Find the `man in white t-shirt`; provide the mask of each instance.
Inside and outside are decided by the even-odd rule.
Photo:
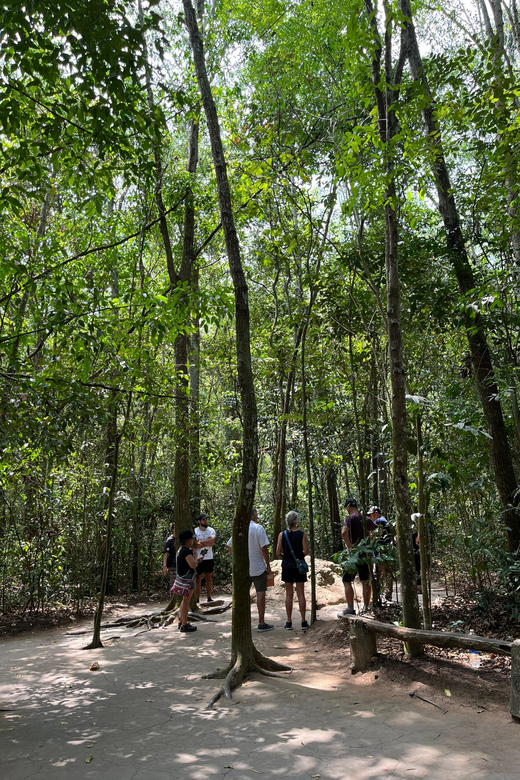
[[[265,622],[265,611],[267,584],[267,574],[271,572],[269,553],[269,540],[264,528],[258,522],[258,514],[256,508],[253,508],[249,529],[249,534],[248,538],[250,577],[256,591],[257,597],[258,621],[257,632],[263,632],[273,630],[274,626]]]
[[[197,527],[195,530],[197,554],[197,561],[195,585],[196,597],[198,603],[200,597],[202,578],[204,576],[206,584],[207,602],[212,602],[212,578],[214,567],[213,547],[216,537],[216,533],[214,529],[208,525],[208,516],[205,514],[200,514],[197,518]]]

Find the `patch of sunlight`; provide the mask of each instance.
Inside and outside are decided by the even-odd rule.
[[[338,739],[342,739],[344,735],[339,731],[331,729],[321,729],[300,728],[294,729],[279,735],[287,740],[286,744],[294,743],[299,745],[302,741],[306,744],[313,743],[332,743]],[[280,746],[276,745],[273,747],[277,748]]]

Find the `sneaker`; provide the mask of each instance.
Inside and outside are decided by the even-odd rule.
[[[356,614],[354,609],[347,608],[342,612],[337,614],[337,617],[340,618],[351,615],[355,615]]]
[[[274,625],[273,625],[265,623],[261,624],[258,624],[257,631],[260,632],[264,632],[272,630],[274,630]]]
[[[197,631],[197,627],[191,624],[187,623],[186,625],[181,626],[180,631],[184,633],[193,632]]]
[[[207,598],[206,604],[207,603],[212,603],[215,601],[211,598]]]
[[[285,630],[292,630],[292,621],[286,621],[284,627]]]
[[[301,630],[304,631],[308,630],[309,626],[308,622],[306,621],[302,621],[301,624]]]

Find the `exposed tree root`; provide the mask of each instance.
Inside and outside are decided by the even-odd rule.
[[[100,630],[106,630],[115,627],[120,627],[125,626],[129,628],[137,628],[144,627],[148,630],[159,628],[164,628],[170,625],[178,618],[179,607],[167,611],[167,610],[156,613],[151,613],[131,618],[129,617],[122,617],[115,620],[101,624]],[[205,616],[221,614],[230,609],[232,605],[231,601],[227,602],[220,600],[211,603],[207,609],[204,605],[197,605],[197,611],[189,611],[189,619],[195,622],[199,621],[214,622]],[[67,635],[78,636],[91,633],[91,628],[83,631],[79,631],[67,632]]]
[[[223,696],[229,700],[232,698],[232,690],[240,685],[246,675],[246,673],[241,662],[238,659],[228,672],[221,687],[208,703],[208,709],[212,709],[215,703]]]
[[[273,678],[283,678],[284,675],[269,671],[260,667],[255,667],[255,668],[250,671],[252,671],[257,672],[262,675]]]
[[[221,614],[228,610],[232,608],[232,602],[230,601],[227,603],[223,602],[222,601],[220,605],[218,602],[213,603],[210,607],[206,607],[202,610],[203,614],[207,615],[216,614]]]
[[[230,671],[230,667],[229,666],[223,669],[218,669],[214,672],[210,672],[202,675],[202,679],[224,679]]]
[[[256,672],[265,676],[279,678],[284,676],[275,673],[281,671],[292,671],[292,667],[278,662],[265,656],[261,653],[253,646],[253,660],[247,663],[240,657],[223,670],[204,675],[204,679],[218,679],[225,678],[221,687],[208,703],[208,709],[212,709],[215,703],[223,696],[227,699],[232,699],[232,691],[238,687],[249,674]]]
[[[253,647],[253,658],[256,665],[259,669],[276,672],[277,671],[292,671],[293,667],[283,664],[263,655],[256,647]]]

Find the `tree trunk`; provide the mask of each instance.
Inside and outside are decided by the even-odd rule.
[[[488,430],[491,437],[491,449],[497,489],[502,509],[502,518],[506,532],[510,551],[516,552],[520,545],[520,513],[518,507],[520,497],[497,385],[495,379],[492,359],[485,333],[483,320],[478,312],[473,318],[473,310],[466,306],[464,318],[474,373]],[[449,256],[454,268],[461,295],[469,298],[478,287],[466,250],[442,145],[441,131],[435,113],[434,102],[424,70],[411,12],[410,0],[399,0],[399,8],[407,20],[404,30],[406,36],[408,56],[412,78],[423,85],[425,100],[422,112],[426,135],[434,157],[433,172],[438,195],[439,209],[445,227]]]
[[[411,515],[412,507],[408,482],[406,381],[402,350],[400,287],[398,260],[398,224],[396,211],[397,203],[393,156],[391,142],[397,132],[397,121],[393,104],[398,98],[401,77],[402,47],[395,75],[391,69],[391,23],[386,18],[385,49],[385,95],[381,89],[381,60],[382,48],[371,0],[364,0],[369,15],[375,44],[373,64],[373,77],[381,140],[385,146],[385,169],[387,183],[385,197],[385,253],[387,304],[387,322],[390,364],[393,461],[393,484],[396,508],[396,525],[399,556],[404,625],[413,628],[419,628],[420,622],[412,541]],[[409,655],[418,655],[423,649],[412,643],[406,648]]]
[[[234,221],[227,170],[216,107],[207,75],[203,44],[191,0],[183,0],[184,13],[192,51],[195,71],[205,113],[218,190],[219,204],[229,266],[234,288],[235,301],[236,351],[238,381],[241,399],[243,427],[242,468],[240,490],[233,522],[233,599],[231,659],[225,682],[222,688],[212,699],[212,704],[224,694],[230,697],[232,688],[239,684],[249,671],[265,668],[285,668],[265,658],[255,647],[252,640],[249,591],[250,584],[248,546],[248,533],[256,486],[258,458],[258,444],[256,400],[251,361],[248,289],[243,269],[239,243]]]
[[[351,393],[354,417],[356,436],[358,464],[357,468],[360,491],[360,505],[366,511],[368,508],[368,498],[366,481],[365,458],[365,452],[362,441],[360,425],[360,419],[358,411],[356,381],[352,339],[352,331],[349,330],[348,336],[350,368],[349,375],[351,382]],[[352,320],[352,299],[351,297],[349,308],[349,319]]]
[[[338,499],[336,471],[334,466],[329,466],[327,470],[326,480],[329,505],[330,523],[332,548],[333,552],[337,552],[343,549],[341,533],[341,519]]]
[[[190,494],[190,504],[192,513],[195,517],[199,515],[201,511],[202,479],[200,453],[200,319],[197,314],[194,323],[194,331],[189,340],[190,386]],[[196,298],[198,294],[199,284],[199,273],[198,268],[195,264],[192,270],[192,291]]]
[[[175,339],[175,361],[177,382],[176,391],[175,419],[176,423],[176,439],[174,473],[174,517],[177,534],[193,525],[191,516],[189,491],[190,485],[190,444],[191,436],[189,371],[188,358],[188,334],[183,330]],[[187,170],[190,178],[186,194],[184,212],[182,261],[178,278],[171,281],[182,285],[190,282],[194,256],[195,214],[192,180],[196,172],[198,161],[198,149],[199,127],[198,119],[191,119],[189,130]]]
[[[423,455],[422,448],[423,444],[421,415],[417,413],[416,420],[417,447],[418,479],[417,477],[418,493],[418,502],[419,520],[418,524],[421,572],[422,608],[424,629],[428,630],[432,629],[431,599],[430,581],[428,533],[426,519],[426,505],[424,491],[424,476]]]
[[[307,325],[303,332],[301,352],[301,389],[302,421],[304,453],[307,477],[308,508],[309,518],[309,546],[311,561],[311,625],[315,622],[317,606],[316,589],[315,544],[315,531],[314,522],[313,499],[312,479],[310,463],[310,455],[308,439],[307,420],[307,404],[306,383],[305,352]]]
[[[91,643],[83,649],[95,649],[103,647],[100,636],[100,630],[105,598],[107,593],[107,587],[111,562],[112,532],[114,512],[114,505],[117,483],[119,456],[119,446],[123,431],[117,432],[117,407],[118,395],[117,391],[112,391],[111,408],[111,414],[107,430],[107,446],[105,460],[105,493],[107,502],[105,516],[105,534],[103,563],[98,604],[95,615],[93,637]],[[130,397],[127,409],[127,418],[130,405]]]

